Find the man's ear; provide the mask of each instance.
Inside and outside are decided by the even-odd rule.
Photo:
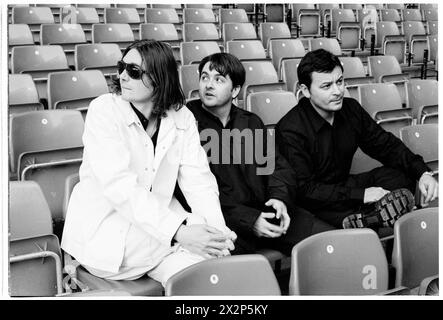
[[[303,96],[304,96],[309,99],[311,95],[310,94],[309,88],[304,84],[300,84],[300,88],[303,94]]]
[[[238,98],[237,97],[241,89],[241,86],[237,86],[233,88],[232,93],[232,99]]]

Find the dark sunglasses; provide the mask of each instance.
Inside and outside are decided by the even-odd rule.
[[[137,80],[141,79],[143,74],[147,72],[143,70],[142,71],[141,67],[135,64],[130,63],[128,64],[121,60],[117,62],[117,67],[119,75],[125,70],[130,78]]]

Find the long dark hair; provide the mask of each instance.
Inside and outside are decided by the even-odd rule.
[[[185,103],[185,97],[182,89],[180,85],[176,62],[172,50],[168,44],[159,41],[149,40],[137,40],[128,46],[123,53],[122,59],[132,49],[136,49],[140,54],[142,58],[142,66],[147,72],[153,87],[153,107],[152,114],[163,117],[166,117],[166,111],[172,108],[179,110]],[[119,78],[113,80],[113,92],[117,94],[121,94],[121,87]]]

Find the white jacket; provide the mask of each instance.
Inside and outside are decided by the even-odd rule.
[[[121,99],[119,95],[105,94],[92,101],[88,110],[83,137],[84,149],[83,162],[80,168],[80,182],[75,186],[70,200],[63,233],[62,248],[81,263],[97,269],[112,272],[118,272],[124,255],[126,236],[131,223],[141,229],[145,237],[150,237],[151,246],[148,250],[153,267],[172,251],[171,241],[181,223],[186,219],[188,224],[199,223],[206,223],[224,232],[228,232],[219,204],[217,183],[209,168],[206,154],[201,146],[195,119],[190,111],[184,106],[179,111],[171,110],[167,112],[167,117],[162,118],[159,130],[155,156],[153,144],[128,102]],[[172,195],[177,181],[193,212],[189,214],[184,211]]]

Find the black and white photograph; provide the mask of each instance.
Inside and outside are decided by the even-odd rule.
[[[54,2],[50,3],[11,1],[1,3],[1,198],[1,300],[163,300],[166,319],[269,317],[278,309],[273,303],[320,299],[439,300],[439,258],[438,107],[439,99],[438,26],[439,4],[435,1],[362,3],[355,1],[301,2],[157,1]]]

